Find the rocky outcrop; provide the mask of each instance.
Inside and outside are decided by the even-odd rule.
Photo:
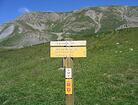
[[[100,22],[102,18],[103,14],[104,13],[100,13],[93,11],[95,10],[88,10],[85,14],[85,15],[90,17],[94,22],[96,24],[95,29],[95,33],[96,33],[100,30],[101,26],[101,23]]]
[[[0,40],[3,39],[4,39],[10,35],[14,32],[14,25],[11,25],[2,31],[3,28],[1,28],[0,39]]]
[[[66,35],[70,35],[70,34],[74,35],[87,34],[91,34],[100,32],[104,32],[113,30],[117,30],[125,28],[134,27],[138,27],[138,7],[120,6],[111,6],[107,7],[91,7],[78,10],[76,10],[69,12],[37,12],[27,13],[22,16],[16,18],[16,20],[6,24],[0,25],[0,47],[15,47],[28,46],[36,44],[44,43],[53,40],[61,40],[66,37],[63,36]]]
[[[42,31],[46,29],[46,25],[44,24],[39,23],[35,24],[25,23],[34,29],[37,30]]]

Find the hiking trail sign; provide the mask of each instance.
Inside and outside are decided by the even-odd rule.
[[[65,98],[65,104],[68,105],[74,105],[74,97],[73,90],[74,92],[73,83],[73,70],[72,72],[73,64],[73,59],[71,58],[80,58],[85,57],[87,56],[86,41],[84,40],[80,40],[82,41],[51,41],[50,44],[50,57],[53,58],[63,58],[63,65],[65,72],[65,95],[66,93]]]
[[[51,47],[50,52],[50,57],[58,58],[59,57],[63,57],[61,58],[66,57],[71,57],[75,58],[80,57],[86,57],[86,41],[51,41],[50,44]]]

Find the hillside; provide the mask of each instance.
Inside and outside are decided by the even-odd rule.
[[[138,105],[138,43],[138,28],[134,28],[132,29],[126,29],[118,31],[114,31],[107,33],[103,33],[91,35],[70,36],[75,40],[84,39],[88,41],[88,46],[87,44],[88,52],[88,58],[74,59],[74,75],[75,97],[75,105]],[[53,59],[49,58],[49,44],[41,44],[43,45],[38,45],[21,49],[15,49],[17,50],[9,49],[0,49],[0,105],[64,105],[64,72],[61,68],[62,63],[61,59]]]
[[[16,18],[16,19],[11,22],[0,25],[0,47],[21,48],[27,46],[35,45],[38,44],[48,42],[52,40],[63,40],[65,35],[77,35],[90,34],[102,32],[106,32],[126,28],[134,27],[138,27],[138,7],[118,6],[110,6],[108,7],[91,7],[78,10],[76,10],[68,12],[34,12],[28,13]]]

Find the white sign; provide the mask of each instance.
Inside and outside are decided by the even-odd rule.
[[[65,68],[65,78],[70,79],[68,78],[72,78],[72,69],[70,68]]]
[[[86,40],[82,40],[84,41],[52,41],[50,42],[50,46],[86,46]]]

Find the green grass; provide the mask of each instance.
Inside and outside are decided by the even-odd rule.
[[[116,29],[123,24],[127,23],[126,22],[126,21],[121,19],[121,17],[117,17],[116,14],[110,14],[110,12],[107,12],[103,13],[107,15],[106,16],[110,18],[106,19],[108,18],[103,18],[101,21],[102,28],[101,28],[100,32],[113,31],[111,30]]]
[[[98,35],[76,36],[71,36],[76,40],[84,39],[88,41],[87,48],[87,58],[80,58],[74,59],[74,75],[75,97],[75,105],[138,105],[138,44],[137,37],[138,31],[138,27],[133,29],[127,29],[115,32],[107,33],[102,33]],[[17,50],[12,50],[0,49],[0,105],[64,105],[64,71],[58,69],[62,66],[62,60],[57,58],[53,59],[49,57],[49,44],[42,44],[44,45],[39,45]]]

